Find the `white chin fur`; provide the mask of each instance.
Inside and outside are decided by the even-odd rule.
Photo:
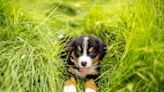
[[[64,86],[64,91],[62,92],[76,92],[76,87],[74,85],[70,85],[68,86]],[[89,91],[88,90],[88,92],[89,92]]]
[[[96,92],[96,91],[90,88],[86,88],[85,91],[86,92]]]

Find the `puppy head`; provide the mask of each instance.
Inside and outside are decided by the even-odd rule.
[[[100,40],[94,37],[83,35],[85,36],[79,36],[81,37],[72,40],[69,46],[70,47],[69,49],[70,55],[70,59],[76,66],[80,68],[80,71],[84,74],[88,74],[88,72],[93,70],[94,67],[95,69],[100,60],[102,60],[105,54],[106,50],[106,45]]]

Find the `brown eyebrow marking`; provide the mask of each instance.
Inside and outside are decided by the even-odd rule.
[[[82,50],[80,46],[76,47],[78,48],[78,51],[82,51]]]
[[[92,47],[91,48],[90,47],[88,51],[91,52],[95,49]]]

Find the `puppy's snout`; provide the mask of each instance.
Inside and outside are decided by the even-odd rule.
[[[82,66],[86,66],[87,64],[87,62],[86,61],[82,61],[81,64]]]

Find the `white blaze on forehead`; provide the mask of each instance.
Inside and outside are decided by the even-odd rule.
[[[82,54],[87,55],[87,51],[88,41],[89,37],[85,36],[83,42],[83,47],[84,53]]]
[[[83,38],[83,52],[82,56],[79,57],[78,62],[79,66],[82,67],[81,62],[86,61],[84,62],[88,62],[87,63],[86,67],[90,67],[92,64],[92,59],[88,56],[87,55],[88,42],[89,38],[90,37],[86,36]]]

